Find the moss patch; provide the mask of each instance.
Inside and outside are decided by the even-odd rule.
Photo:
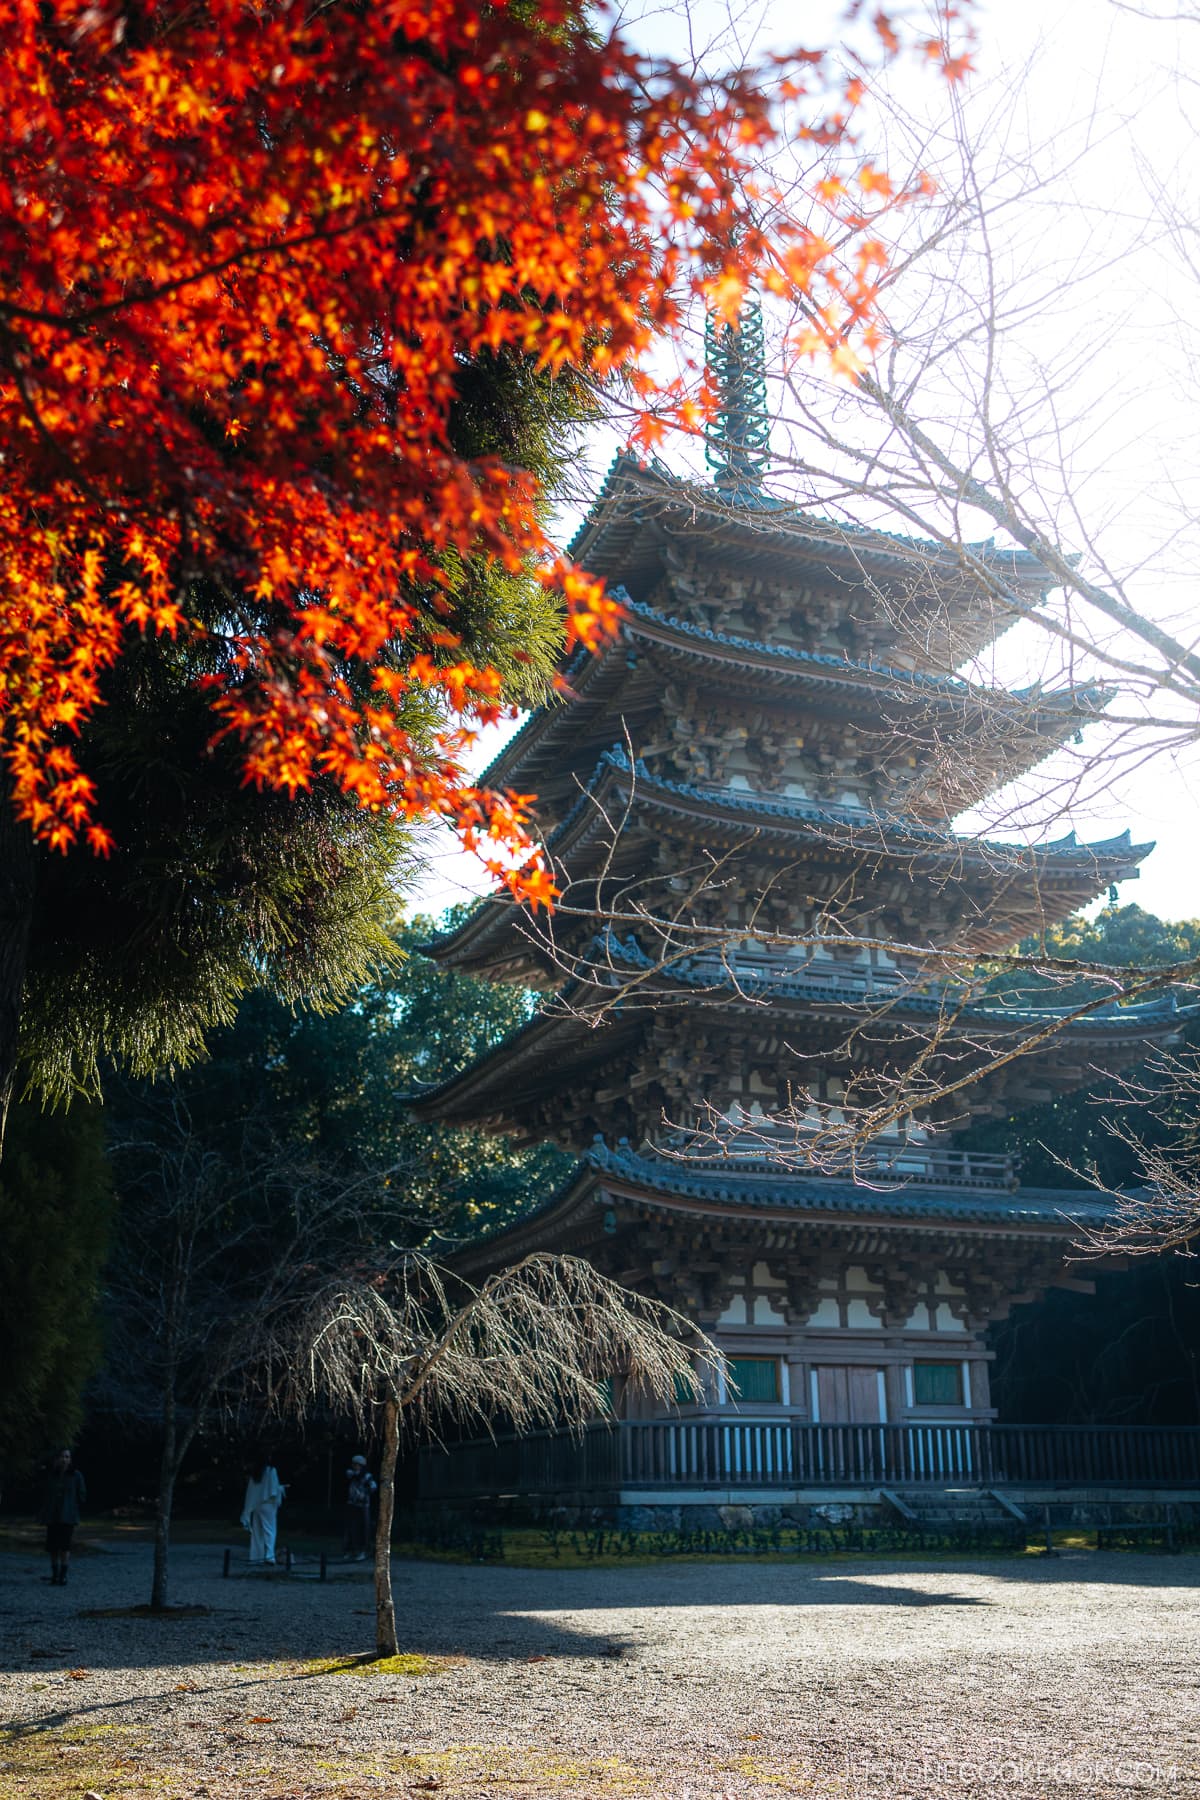
[[[573,1800],[618,1800],[622,1796],[637,1796],[661,1792],[661,1776],[613,1757],[577,1759],[558,1751],[490,1745],[452,1745],[443,1750],[411,1752],[391,1762],[392,1772],[415,1789],[426,1783],[449,1794],[477,1792],[480,1784],[516,1783],[528,1795],[546,1794]]]
[[[729,1548],[677,1551],[603,1546],[598,1549],[588,1542],[588,1534],[506,1526],[497,1528],[493,1536],[503,1544],[503,1552],[493,1565],[517,1568],[571,1570],[617,1568],[660,1568],[666,1565],[707,1565],[728,1563],[804,1567],[886,1561],[919,1562],[933,1565],[1021,1555],[1021,1550],[939,1546],[892,1547],[881,1532],[881,1541],[850,1550],[832,1546],[815,1551],[790,1548],[755,1550],[731,1541]],[[460,1548],[432,1548],[415,1541],[400,1541],[394,1544],[394,1555],[421,1561],[469,1564],[479,1560],[467,1544]],[[606,1534],[612,1542],[619,1534]]]
[[[302,1675],[315,1676],[332,1674],[362,1676],[420,1677],[439,1675],[465,1664],[466,1658],[459,1656],[432,1656],[415,1653],[401,1653],[388,1657],[377,1657],[370,1654],[344,1658],[320,1659],[293,1665],[294,1671]]]
[[[528,1800],[652,1800],[662,1792],[662,1772],[613,1757],[580,1757],[560,1748],[470,1744],[398,1753],[382,1749],[324,1757],[296,1746],[276,1752],[265,1741],[256,1753],[252,1773],[244,1764],[235,1771],[209,1759],[191,1761],[166,1744],[151,1749],[146,1732],[128,1725],[98,1725],[0,1732],[0,1792],[5,1800],[79,1800],[91,1788],[112,1800],[191,1800],[199,1781],[208,1800],[274,1800],[275,1786],[263,1789],[260,1783],[284,1784],[290,1793],[299,1780],[306,1800],[365,1800],[366,1783],[372,1793],[381,1782],[390,1798],[394,1781],[401,1793],[431,1791],[453,1800],[478,1800],[481,1789],[503,1793],[506,1783]],[[765,1786],[805,1795],[815,1784],[799,1767],[748,1756],[724,1765],[729,1774]],[[419,1659],[402,1656],[374,1666],[394,1675],[416,1672],[407,1665]],[[329,1672],[359,1672],[365,1665],[330,1664]],[[821,1784],[821,1793],[842,1792],[837,1780]],[[225,1741],[228,1732],[218,1729],[214,1737]]]
[[[818,1788],[816,1779],[799,1765],[770,1763],[758,1757],[747,1755],[721,1765],[724,1769],[760,1786],[784,1788],[790,1794],[799,1794]],[[830,1782],[827,1776],[822,1778],[820,1785],[822,1793],[830,1792]]]
[[[503,1551],[489,1562],[514,1568],[571,1570],[725,1564],[777,1565],[804,1568],[889,1562],[937,1567],[1037,1556],[1044,1552],[1044,1534],[1032,1520],[1026,1545],[1011,1546],[937,1543],[898,1545],[889,1541],[887,1532],[866,1533],[862,1548],[843,1548],[834,1543],[816,1550],[788,1548],[756,1550],[732,1540],[727,1551],[719,1546],[695,1551],[609,1547],[619,1534],[608,1534],[603,1547],[596,1548],[586,1532],[555,1532],[532,1527],[497,1527],[491,1535]],[[469,1564],[479,1560],[469,1546],[432,1548],[418,1541],[404,1540],[395,1542],[394,1554],[420,1561]],[[1096,1551],[1096,1529],[1066,1528],[1051,1533],[1055,1550]],[[1161,1553],[1162,1546],[1135,1542],[1113,1553],[1136,1555]],[[1179,1555],[1200,1555],[1200,1547],[1183,1544],[1178,1547]]]
[[[0,1790],[7,1800],[70,1800],[91,1790],[99,1791],[109,1800],[142,1800],[142,1796],[156,1796],[172,1783],[158,1770],[141,1767],[148,1734],[135,1726],[111,1724],[0,1730]]]

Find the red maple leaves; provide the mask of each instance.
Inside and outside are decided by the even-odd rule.
[[[282,0],[14,0],[5,46],[0,211],[0,740],[16,809],[51,846],[109,845],[73,742],[129,632],[205,635],[214,730],[240,740],[247,780],[291,790],[331,777],[366,806],[449,818],[520,896],[548,902],[553,890],[529,839],[529,798],[482,793],[461,772],[463,733],[499,714],[501,678],[462,653],[450,568],[480,556],[537,570],[562,593],[569,638],[593,645],[616,628],[618,610],[597,585],[555,563],[538,521],[535,485],[521,470],[456,454],[449,425],[459,371],[468,359],[502,348],[597,379],[635,365],[657,333],[675,328],[688,293],[740,282],[762,246],[733,243],[741,175],[770,132],[769,96],[750,73],[711,85],[640,65],[619,42],[588,35],[562,0],[532,8],[454,0],[306,7]],[[438,697],[446,729],[418,746],[404,718],[415,689]],[[811,247],[783,276],[817,286],[830,255]],[[199,583],[223,596],[201,625],[194,599]]]

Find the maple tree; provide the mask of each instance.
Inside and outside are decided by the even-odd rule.
[[[5,153],[0,198],[0,745],[18,834],[0,902],[11,941],[0,945],[0,1046],[12,1040],[32,891],[27,842],[122,855],[79,736],[106,698],[105,678],[138,641],[182,647],[210,717],[209,748],[229,744],[244,782],[289,796],[330,784],[361,808],[402,818],[446,818],[520,899],[548,904],[554,887],[529,834],[529,796],[483,792],[463,770],[465,741],[508,702],[503,668],[473,647],[465,596],[480,563],[562,607],[568,641],[596,642],[616,625],[616,604],[548,545],[536,472],[499,454],[462,452],[453,423],[467,371],[489,357],[554,383],[625,377],[647,405],[640,435],[651,444],[668,417],[695,426],[697,398],[656,388],[640,359],[696,296],[733,319],[752,270],[809,297],[810,345],[851,365],[854,334],[866,334],[883,253],[864,210],[896,199],[869,167],[852,194],[838,182],[820,196],[839,233],[778,221],[771,236],[743,227],[741,183],[771,132],[775,97],[797,106],[814,149],[846,139],[862,82],[841,76],[829,51],[805,52],[773,86],[774,67],[712,79],[644,59],[586,24],[575,4],[410,0],[304,9],[288,0],[15,0],[3,68]],[[925,49],[957,76],[953,8]],[[884,57],[899,47],[894,25],[879,14],[872,39]]]

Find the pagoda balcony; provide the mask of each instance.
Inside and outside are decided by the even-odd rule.
[[[913,1183],[958,1189],[1015,1191],[1019,1184],[1020,1158],[1009,1154],[951,1150],[913,1145],[890,1146],[870,1146],[858,1159],[857,1174],[859,1180],[870,1183],[872,1176],[888,1182]]]
[[[995,1192],[1015,1192],[1020,1182],[1020,1158],[1012,1154],[951,1149],[921,1144],[877,1142],[854,1152],[853,1177],[859,1185],[891,1188],[919,1184],[923,1187]],[[803,1170],[806,1161],[804,1129],[777,1125],[766,1119],[746,1137],[731,1132],[719,1155],[705,1154],[704,1139],[670,1143],[667,1159],[684,1172],[766,1174],[777,1175],[781,1166]],[[824,1173],[819,1154],[813,1156],[812,1173]],[[841,1174],[850,1172],[839,1167],[827,1172]]]
[[[671,1420],[599,1422],[578,1435],[565,1430],[473,1441],[423,1450],[418,1468],[421,1501],[577,1500],[595,1505],[690,1493],[733,1499],[772,1494],[778,1499],[807,1490],[941,1487],[958,1483],[985,1488],[1156,1491],[1200,1490],[1200,1427],[1030,1425],[975,1422],[869,1424],[675,1418]]]

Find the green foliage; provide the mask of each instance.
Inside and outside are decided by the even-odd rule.
[[[1133,903],[1122,907],[1109,906],[1091,919],[1080,913],[1017,946],[1020,955],[1034,959],[1057,959],[1095,964],[1126,973],[1186,963],[1200,957],[1200,919],[1165,922]],[[1007,999],[1069,1007],[1111,994],[1111,984],[1024,968],[1016,973],[998,975],[992,987]]]
[[[436,930],[431,920],[419,918],[394,930],[391,956],[345,1008],[326,1014],[288,1009],[266,994],[249,996],[231,1029],[214,1038],[211,1058],[187,1079],[187,1096],[194,1116],[218,1130],[245,1105],[248,1093],[266,1109],[278,1137],[301,1155],[354,1175],[381,1171],[394,1198],[388,1205],[393,1236],[416,1243],[433,1231],[442,1240],[473,1236],[508,1222],[556,1186],[574,1160],[550,1146],[517,1153],[501,1138],[416,1121],[404,1105],[404,1095],[443,1078],[485,1052],[529,1016],[533,1000],[524,991],[444,971],[418,951]]]
[[[250,1338],[257,1320],[288,1297],[308,1266],[342,1240],[341,1190],[335,1175],[306,1163],[278,1131],[253,1070],[243,1065],[223,1088],[197,1089],[198,1070],[148,1084],[111,1078],[106,1086],[109,1152],[117,1198],[116,1220],[104,1291],[109,1356],[91,1397],[96,1408],[130,1423],[158,1422],[179,1460],[210,1412],[255,1360]]]
[[[532,475],[541,486],[543,515],[553,503],[584,495],[579,454],[580,428],[598,417],[595,399],[571,368],[554,375],[537,369],[534,360],[507,349],[480,357],[460,370],[449,428],[457,450],[476,459],[493,458]],[[528,708],[546,699],[552,670],[562,644],[562,618],[559,604],[528,567],[510,571],[477,561],[455,572],[456,627],[463,633],[463,650],[475,663],[492,663],[502,674],[507,698]]]
[[[1105,1117],[1112,1107],[1114,1087],[1111,1078],[1084,1090],[1059,1096],[1048,1103],[975,1125],[955,1138],[959,1147],[1020,1153],[1023,1183],[1030,1186],[1079,1187],[1087,1184],[1079,1171],[1095,1166],[1105,1184],[1116,1187],[1130,1180],[1135,1169],[1130,1149],[1105,1130]],[[1023,955],[1070,959],[1124,969],[1164,967],[1200,956],[1200,920],[1164,922],[1135,904],[1107,908],[1091,919],[1079,914],[1047,932],[1042,940],[1026,940],[1018,947]],[[993,986],[1008,998],[1066,1007],[1109,994],[1110,989],[1082,978],[1066,981],[1023,969],[1017,977],[999,977]],[[1162,1125],[1147,1113],[1143,1121],[1145,1135],[1157,1141]]]
[[[1162,966],[1200,956],[1200,919],[1163,921],[1132,902],[1121,907],[1109,906],[1090,919],[1080,913],[1047,932],[1043,940],[1026,939],[1019,948],[1028,955],[1044,954],[1125,967],[1146,968]]]
[[[397,1519],[396,1540],[405,1555],[443,1561],[506,1563],[511,1567],[575,1569],[589,1567],[652,1566],[666,1560],[711,1562],[735,1558],[757,1562],[782,1562],[805,1554],[823,1557],[927,1553],[999,1553],[1024,1551],[1027,1533],[1022,1526],[961,1523],[916,1527],[899,1523],[882,1526],[772,1523],[729,1531],[718,1525],[629,1529],[604,1524],[585,1526],[484,1526],[456,1515],[422,1512]]]
[[[80,1418],[80,1395],[101,1351],[96,1307],[100,1270],[107,1249],[111,1218],[111,1180],[104,1156],[103,1123],[98,1107],[80,1104],[63,1120],[27,1106],[15,1106],[10,1114],[8,1146],[0,1188],[0,1396],[0,1466],[6,1474],[19,1473],[74,1434]]]
[[[1019,1306],[988,1334],[996,1359],[991,1392],[1003,1418],[1033,1423],[1194,1423],[1200,1406],[1200,1287],[1191,1261],[1155,1257],[1121,1272],[1098,1271],[1096,1296],[1052,1289],[1037,1306]],[[956,1140],[961,1146],[1018,1152],[1025,1185],[1058,1188],[1085,1187],[1085,1171],[1094,1167],[1103,1183],[1115,1189],[1139,1179],[1133,1151],[1106,1129],[1106,1120],[1123,1104],[1111,1078],[1088,1089],[971,1129]],[[1091,919],[1080,915],[1019,947],[1025,955],[1074,959],[1124,969],[1167,967],[1200,956],[1200,920],[1166,922],[1132,904],[1107,908]],[[1065,985],[1046,976],[1020,975],[1020,990],[1043,1004],[1074,1005],[1108,990],[1081,977]],[[1145,1141],[1165,1143],[1174,1128],[1158,1109],[1141,1113],[1134,1122]]]
[[[1002,1419],[1032,1423],[1065,1423],[1194,1425],[1200,1415],[1200,1270],[1192,1259],[1150,1257],[1120,1272],[1096,1272],[1096,1295],[1051,1289],[1037,1306],[1019,1306],[989,1332],[989,1344],[996,1354],[991,1377],[992,1396]]]
[[[138,1082],[106,1074],[106,1115],[120,1203],[106,1289],[110,1354],[91,1396],[96,1419],[120,1420],[124,1442],[146,1431],[165,1442],[170,1413],[178,1463],[225,1402],[236,1407],[248,1373],[259,1372],[253,1331],[324,1272],[375,1257],[390,1244],[427,1246],[437,1257],[462,1239],[510,1221],[552,1190],[572,1160],[551,1149],[515,1154],[502,1140],[415,1122],[402,1095],[487,1049],[525,1017],[532,1001],[520,992],[441,971],[416,950],[435,930],[431,920],[418,920],[393,932],[376,974],[338,1011],[295,1010],[262,991],[245,997],[232,1024],[213,1033],[204,1059],[168,1079]],[[90,1468],[106,1463],[104,1443],[89,1448]]]
[[[27,1084],[58,1100],[76,1090],[97,1091],[99,1061],[109,1057],[138,1076],[195,1060],[214,1026],[231,1023],[243,994],[265,986],[289,1003],[304,997],[328,1004],[349,994],[388,952],[387,930],[407,837],[395,823],[360,811],[331,787],[289,798],[245,786],[231,745],[208,749],[212,723],[193,686],[203,669],[194,655],[150,643],[122,660],[109,685],[108,702],[88,731],[87,762],[97,781],[99,813],[115,834],[118,847],[108,862],[84,854],[39,854],[36,901],[22,1019],[22,1063]]]

